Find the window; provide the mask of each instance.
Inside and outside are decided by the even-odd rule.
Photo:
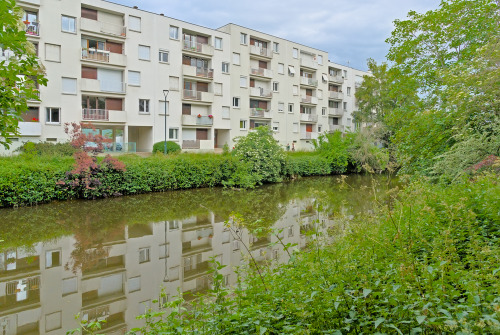
[[[175,266],[177,267],[173,267],[169,268],[168,275],[168,279],[172,281],[174,280],[178,280],[179,278],[179,266]]]
[[[45,315],[45,332],[47,332],[62,328],[62,313],[63,312],[59,311],[54,313],[48,314]]]
[[[64,296],[72,293],[76,293],[77,291],[77,277],[70,277],[72,278],[63,279],[62,282],[62,295]]]
[[[169,52],[165,50],[159,50],[159,62],[166,63],[170,62],[169,61]]]
[[[233,251],[239,250],[240,248],[239,241],[233,241]]]
[[[294,105],[293,103],[289,103],[288,106],[288,111],[289,113],[293,113],[294,111]]]
[[[319,65],[322,65],[323,63],[323,57],[322,55],[318,55],[317,60]]]
[[[179,229],[179,225],[178,221],[174,220],[175,221],[169,221],[169,230],[175,230]]]
[[[278,92],[279,90],[279,82],[273,82],[273,92]]]
[[[347,79],[347,70],[342,71],[344,72],[344,78]]]
[[[247,42],[247,34],[243,33],[241,33],[240,36],[240,42],[241,44],[245,44],[246,46]]]
[[[229,119],[230,117],[230,107],[226,106],[223,106],[222,109],[222,118],[225,119]]]
[[[347,110],[347,102],[343,102],[343,109],[346,110]]]
[[[178,140],[178,135],[179,129],[177,128],[170,128],[169,131],[169,139]]]
[[[60,62],[61,60],[61,54],[60,56],[61,50],[61,46],[59,45],[45,43],[45,58],[47,61]]]
[[[222,62],[222,72],[225,73],[229,73],[229,63],[225,62]]]
[[[347,87],[347,96],[350,96],[351,94],[351,87]]]
[[[222,95],[223,88],[223,84],[221,83],[214,83],[214,94],[216,95],[220,95],[218,96]]]
[[[142,60],[150,60],[150,47],[148,46],[139,45],[138,51],[139,59]]]
[[[50,251],[47,251],[46,254],[46,268],[50,268],[60,266],[61,264],[61,250],[54,250]]]
[[[76,33],[76,18],[63,15],[62,16],[61,23],[62,31],[65,32]]]
[[[279,53],[279,43],[275,42],[273,42],[273,52],[278,53]]]
[[[139,276],[131,278],[128,279],[128,291],[129,293],[139,291],[141,288],[141,277]]]
[[[288,72],[290,76],[294,76],[295,74],[295,70],[293,66],[288,66]]]
[[[324,106],[322,109],[322,115],[326,115],[326,109]]]
[[[278,112],[283,112],[284,110],[284,104],[283,102],[279,102],[278,105]]]
[[[328,78],[327,74],[324,74],[323,72],[322,77],[322,81],[323,83],[327,83],[328,79]]]
[[[141,32],[141,17],[129,16],[129,30],[135,31],[137,32]]]
[[[147,99],[139,99],[139,113],[144,114],[148,114],[150,113],[149,106],[149,100]]]
[[[141,77],[140,72],[136,71],[133,71],[129,70],[128,73],[128,84],[132,86],[140,86],[141,84]]]
[[[238,97],[233,97],[233,107],[235,108],[239,108],[240,106],[240,98]]]
[[[298,58],[298,50],[297,48],[293,48],[292,53],[293,58]]]
[[[170,38],[177,40],[179,39],[179,28],[175,26],[170,26],[169,33],[170,34]]]
[[[247,77],[244,76],[240,76],[240,87],[245,88],[247,87]]]
[[[293,123],[293,131],[294,133],[298,133],[299,131],[299,124],[297,123]]]
[[[150,248],[140,248],[139,251],[139,263],[143,263],[151,261],[150,260]]]
[[[62,93],[65,94],[77,94],[77,79],[73,78],[68,78],[62,77]]]
[[[217,49],[222,50],[223,48],[222,38],[216,37],[215,37],[214,41],[214,45],[215,49]]]
[[[278,63],[278,74],[284,74],[284,64],[282,63]]]
[[[318,132],[321,133],[322,129],[322,125],[318,125]]]
[[[298,87],[297,85],[293,85],[292,90],[293,95],[298,95]]]
[[[233,53],[233,64],[236,65],[240,65],[240,54],[238,53]]]
[[[279,122],[273,122],[272,125],[272,129],[274,132],[278,132],[279,130]]]
[[[245,129],[247,128],[247,121],[245,120],[240,120],[240,129],[244,130]]]
[[[288,229],[288,237],[293,237],[294,233],[294,228],[293,226],[289,226]]]
[[[91,9],[82,7],[81,10],[81,17],[97,21],[98,17],[98,11],[94,9]]]
[[[60,108],[48,107],[46,109],[46,123],[60,124]]]
[[[169,78],[169,84],[170,90],[174,91],[178,91],[179,89],[179,77],[175,77],[171,76]]]

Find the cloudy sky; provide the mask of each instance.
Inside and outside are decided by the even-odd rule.
[[[366,59],[373,58],[378,62],[383,61],[388,50],[385,40],[391,34],[394,19],[404,19],[409,10],[420,12],[438,8],[440,0],[317,0],[313,1],[299,0],[274,1],[269,0],[143,0],[111,0],[114,2],[129,6],[137,6],[141,9],[157,13],[163,13],[167,16],[215,29],[228,23],[233,23],[323,50],[328,52],[332,61],[366,71]]]

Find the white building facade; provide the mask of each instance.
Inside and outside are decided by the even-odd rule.
[[[41,101],[31,101],[20,125],[20,137],[13,137],[12,150],[26,141],[60,142],[69,139],[64,130],[64,124],[70,122],[90,122],[96,127],[95,131],[112,140],[108,150],[123,152],[151,152],[154,143],[167,138],[178,143],[185,150],[211,151],[234,145],[234,138],[246,134],[257,126],[266,125],[272,128],[276,138],[282,146],[299,149],[312,149],[312,141],[322,132],[335,130],[348,131],[355,129],[351,114],[355,107],[354,95],[355,85],[367,73],[328,62],[328,53],[246,28],[230,24],[215,30],[138,9],[99,0],[70,1],[60,0],[19,0],[17,4],[25,10],[24,20],[28,39],[35,45],[39,59],[45,68],[48,86],[39,88]],[[0,59],[8,58],[8,50],[1,50]],[[165,107],[165,90],[169,93]]]

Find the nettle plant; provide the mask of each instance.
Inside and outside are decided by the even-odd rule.
[[[69,135],[71,145],[79,150],[74,155],[75,160],[74,169],[65,173],[65,177],[57,182],[60,188],[72,197],[77,198],[94,199],[96,198],[120,195],[116,190],[116,185],[118,185],[126,169],[124,163],[115,158],[107,155],[100,163],[97,158],[97,154],[102,153],[107,145],[111,140],[99,134],[93,124],[73,123],[65,123],[65,132]],[[91,131],[82,131],[87,128]]]

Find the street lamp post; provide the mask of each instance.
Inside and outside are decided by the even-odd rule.
[[[163,90],[164,98],[164,127],[165,125],[164,134],[164,153],[166,156],[167,152],[167,95],[168,97],[169,90]]]

